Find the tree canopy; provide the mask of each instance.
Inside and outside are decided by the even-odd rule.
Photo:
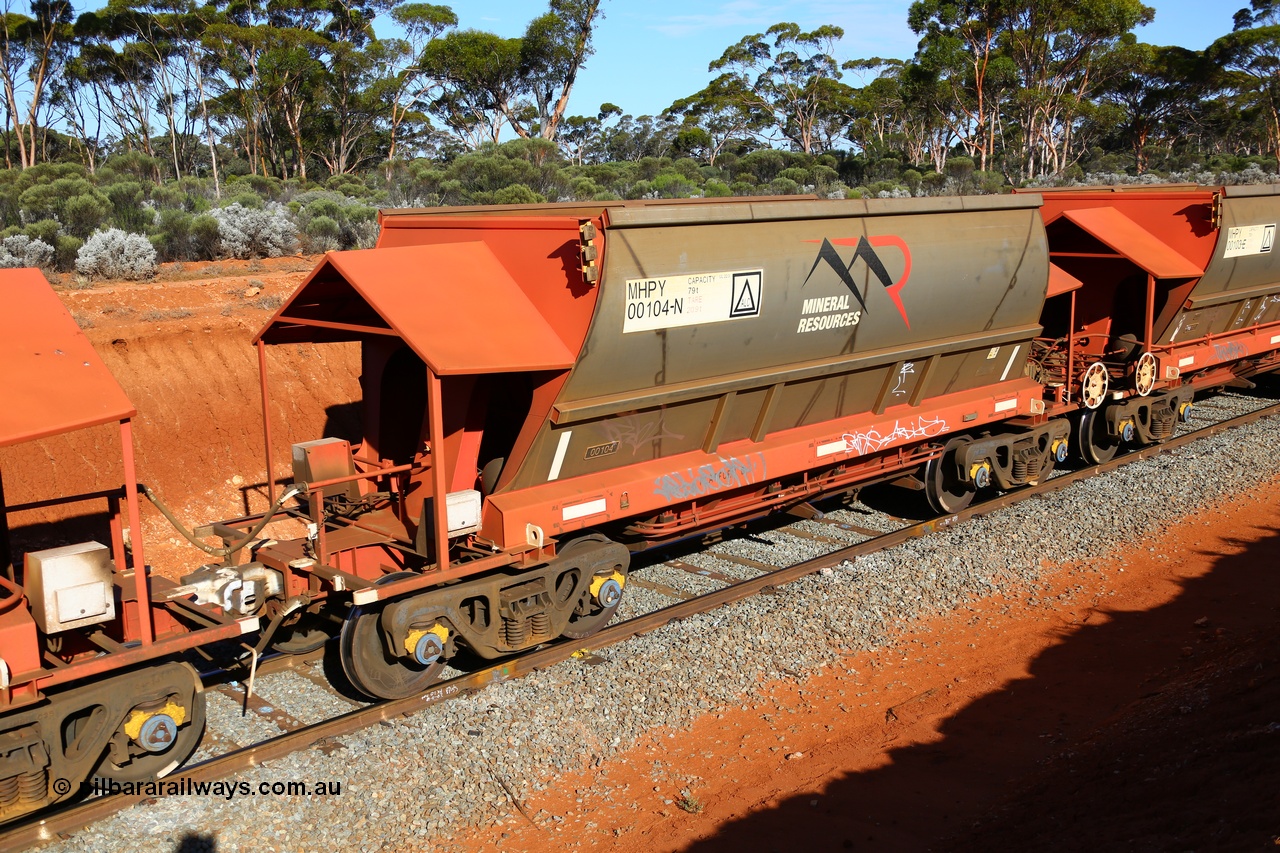
[[[440,166],[512,138],[549,144],[536,150],[579,168],[669,158],[723,171],[723,191],[735,191],[734,164],[775,151],[825,158],[850,187],[892,179],[916,193],[957,174],[977,173],[983,186],[1067,178],[1089,167],[1138,175],[1226,157],[1264,157],[1280,168],[1280,0],[1252,0],[1234,16],[1234,27],[1201,52],[1140,42],[1134,30],[1155,16],[1140,0],[914,0],[904,21],[920,41],[910,60],[840,56],[843,29],[828,23],[807,29],[786,20],[728,45],[707,64],[711,80],[654,116],[632,116],[613,103],[578,115],[569,112],[570,99],[594,55],[594,37],[608,9],[602,0],[546,0],[516,38],[460,27],[450,6],[402,0],[118,0],[77,16],[68,0],[4,1],[0,64],[5,110],[2,139],[7,167],[20,170],[53,163],[78,163],[92,176],[109,160],[137,154],[142,182],[209,180],[218,200],[229,178],[256,177],[311,183],[339,176],[379,175],[388,183],[419,159]],[[707,192],[704,181],[685,174],[690,191]],[[378,21],[394,25],[394,35],[379,36]],[[610,181],[589,179],[603,192]]]

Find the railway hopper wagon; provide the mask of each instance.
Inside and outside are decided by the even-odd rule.
[[[1180,188],[1156,192],[1064,192],[1041,195],[886,201],[767,199],[385,211],[377,249],[329,253],[256,336],[265,412],[269,410],[268,346],[358,341],[362,355],[361,434],[293,443],[291,482],[269,486],[268,510],[187,530],[133,474],[130,404],[38,272],[6,272],[0,280],[0,390],[9,402],[0,416],[0,446],[81,428],[119,423],[123,487],[57,499],[106,502],[109,544],[81,543],[27,553],[11,565],[6,523],[0,533],[0,820],[9,820],[74,795],[92,774],[130,781],[165,774],[195,751],[203,727],[204,701],[192,651],[219,667],[251,666],[261,653],[313,651],[330,640],[352,687],[385,699],[425,692],[459,650],[493,659],[561,637],[587,638],[613,618],[625,591],[631,552],[782,510],[810,512],[809,500],[893,478],[913,483],[939,512],[957,512],[983,487],[1009,489],[1044,478],[1072,447],[1095,463],[1126,444],[1161,441],[1198,391],[1275,368],[1280,339],[1280,279],[1270,253],[1277,207],[1273,190]],[[174,582],[147,572],[139,523],[140,491],[213,559]],[[267,471],[275,471],[271,422],[264,422]]]
[[[76,431],[98,429],[91,443],[106,444],[103,434],[118,430],[118,457],[76,461],[115,483],[84,494],[65,494],[7,507],[0,479],[0,823],[77,795],[92,773],[122,782],[152,780],[174,769],[196,749],[204,731],[205,705],[199,673],[183,658],[190,650],[232,644],[259,628],[259,617],[196,603],[185,596],[165,597],[173,582],[147,575],[131,425],[137,412],[39,270],[27,269],[0,272],[0,449]],[[34,510],[104,517],[105,542],[74,542],[27,552],[16,566],[12,558],[8,516]]]
[[[1044,191],[1042,212],[1054,270],[1060,273],[1050,285],[1043,318],[1044,335],[1035,342],[1029,375],[1050,387],[1049,404],[1069,402],[1080,412],[1072,418],[1074,447],[1088,463],[1109,461],[1123,445],[1149,444],[1172,435],[1177,418],[1186,416],[1195,390],[1231,384],[1248,384],[1247,376],[1274,370],[1280,363],[1280,259],[1272,250],[1280,206],[1276,186],[1209,187],[1170,185]]]
[[[294,446],[296,478],[308,486],[316,538],[257,547],[254,561],[281,575],[284,595],[310,595],[306,608],[321,618],[340,590],[357,605],[342,627],[343,661],[351,680],[371,695],[392,696],[420,690],[459,644],[490,659],[561,636],[586,637],[611,619],[625,586],[630,551],[706,531],[926,465],[925,491],[942,503],[972,495],[937,463],[953,433],[976,430],[973,476],[1009,488],[1042,477],[1067,439],[1067,422],[1044,418],[1043,389],[1023,371],[1040,326],[1049,262],[1036,196],[903,202],[774,200],[385,212],[376,250],[330,253],[257,336],[259,347],[297,342],[359,341],[362,348],[363,436]]]

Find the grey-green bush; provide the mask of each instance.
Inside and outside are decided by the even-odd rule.
[[[49,268],[52,264],[55,253],[54,247],[43,241],[20,234],[7,237],[0,243],[0,268],[19,268],[28,267]]]
[[[155,249],[146,237],[113,228],[92,234],[80,249],[76,259],[76,271],[89,278],[100,278],[134,280],[148,279],[154,276],[157,266]]]
[[[211,216],[217,221],[222,253],[233,258],[246,259],[257,257],[277,257],[294,251],[297,240],[296,228],[284,207],[274,202],[269,202],[261,209],[246,208],[237,203],[211,211]]]

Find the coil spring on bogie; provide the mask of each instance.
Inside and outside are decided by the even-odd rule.
[[[1014,482],[1023,482],[1028,476],[1030,468],[1029,458],[1025,455],[1020,453],[1013,457],[1011,475]]]
[[[16,779],[19,796],[19,800],[26,803],[42,802],[48,797],[48,772],[45,768],[18,775]]]
[[[17,802],[19,796],[20,786],[20,776],[15,775],[0,780],[0,808],[8,807]]]
[[[514,648],[523,646],[525,641],[526,631],[526,623],[524,619],[503,617],[503,632],[505,641],[507,645]]]
[[[549,614],[545,611],[531,615],[530,622],[531,631],[534,636],[548,636],[550,633],[550,619]]]
[[[1170,437],[1174,431],[1176,416],[1174,410],[1167,410],[1167,412],[1158,412],[1152,416],[1150,424],[1150,430],[1154,439],[1161,440]]]

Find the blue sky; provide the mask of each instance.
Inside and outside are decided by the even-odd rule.
[[[914,54],[916,39],[905,23],[910,0],[792,0],[786,3],[769,0],[604,0],[605,19],[598,26],[595,38],[596,51],[580,74],[570,102],[569,114],[594,114],[602,102],[611,101],[632,115],[657,114],[677,99],[700,89],[711,77],[706,66],[742,36],[762,32],[779,21],[793,21],[806,30],[826,22],[842,27],[846,33],[837,56],[842,60],[875,56],[906,58]],[[1136,32],[1143,42],[1200,49],[1231,30],[1234,11],[1248,5],[1248,0],[1144,0],[1157,11],[1154,22]],[[433,0],[453,7],[461,27],[485,30],[508,36],[519,36],[530,19],[546,9],[546,4],[537,0]]]

